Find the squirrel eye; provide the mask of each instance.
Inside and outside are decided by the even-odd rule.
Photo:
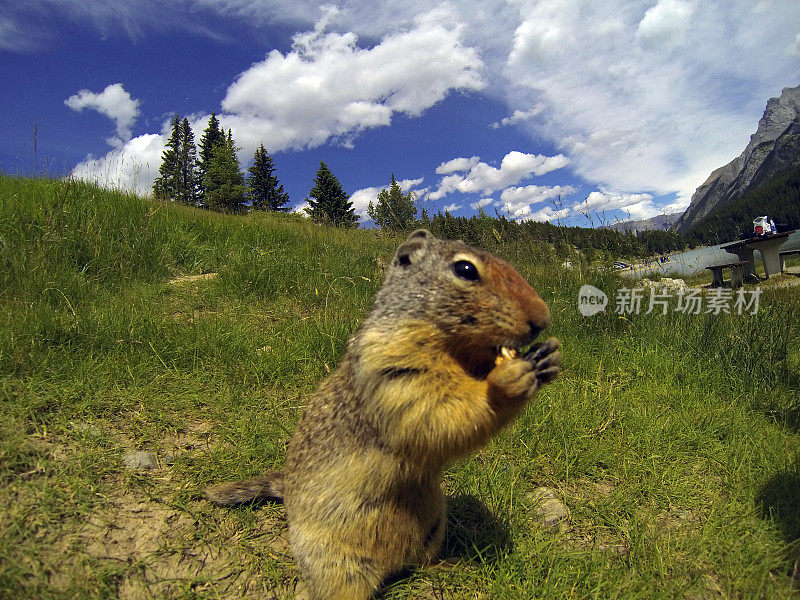
[[[469,281],[478,281],[480,278],[477,267],[472,263],[466,260],[459,260],[453,264],[452,268],[455,275],[460,278]]]

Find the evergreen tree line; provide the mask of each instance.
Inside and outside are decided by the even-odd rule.
[[[403,193],[392,174],[390,187],[379,192],[376,205],[370,203],[367,213],[383,231],[408,232],[416,228],[427,228],[439,237],[462,240],[469,244],[491,250],[508,243],[531,246],[544,242],[553,247],[558,256],[568,256],[577,248],[589,261],[627,257],[640,258],[683,250],[686,245],[685,238],[675,232],[656,230],[646,230],[636,234],[608,229],[559,226],[546,222],[527,221],[520,222],[509,219],[502,215],[491,216],[482,211],[471,217],[456,217],[446,212],[430,216],[423,208],[418,216],[413,192]]]
[[[641,231],[637,234],[609,229],[557,225],[547,222],[528,221],[518,222],[499,214],[493,217],[481,211],[478,215],[470,217],[455,217],[447,213],[439,213],[430,218],[425,217],[418,220],[418,225],[429,229],[439,237],[461,239],[469,244],[491,250],[508,243],[533,246],[543,243],[550,245],[557,256],[566,257],[572,255],[576,249],[590,262],[597,260],[612,260],[618,258],[643,258],[685,249],[686,243],[682,235],[673,232],[656,230]]]
[[[176,114],[172,122],[172,131],[163,153],[159,174],[154,183],[153,192],[158,199],[225,212],[244,212],[248,206],[255,210],[267,210],[286,211],[289,198],[274,173],[274,163],[262,143],[255,152],[253,165],[249,168],[247,179],[241,171],[231,130],[225,132],[221,127],[216,115],[212,113],[199,145],[199,155],[187,117],[182,119]]]
[[[737,200],[713,212],[698,222],[685,236],[691,248],[700,245],[713,245],[730,241],[753,235],[753,221],[757,216],[767,215],[777,223],[783,223],[792,228],[800,228],[800,163],[785,170],[765,184],[749,192]]]
[[[590,261],[626,257],[646,257],[685,249],[685,239],[679,234],[667,231],[653,230],[642,231],[636,234],[603,228],[588,228],[559,226],[546,222],[527,221],[519,222],[507,218],[499,213],[494,217],[482,211],[471,217],[455,217],[446,212],[430,216],[423,208],[417,217],[416,197],[413,192],[403,193],[392,174],[390,187],[381,191],[378,195],[376,205],[370,203],[367,213],[383,231],[408,232],[416,228],[426,228],[439,237],[462,240],[472,245],[489,249],[498,249],[502,244],[509,243],[533,245],[544,242],[552,246],[558,256],[568,256],[576,248]]]
[[[677,233],[663,231],[644,231],[637,235],[601,228],[566,227],[532,221],[518,222],[499,215],[492,217],[483,212],[471,217],[455,217],[446,212],[431,216],[423,209],[418,213],[414,192],[403,193],[393,174],[389,187],[379,192],[376,203],[369,203],[367,213],[380,229],[397,233],[405,233],[424,226],[440,237],[459,239],[476,246],[490,248],[502,242],[532,244],[545,242],[553,246],[558,255],[567,256],[576,248],[589,260],[624,257],[643,257],[684,249],[686,240]],[[174,116],[172,131],[154,187],[154,195],[160,199],[227,212],[243,212],[247,209],[286,211],[289,199],[274,173],[274,163],[262,144],[256,151],[246,180],[240,169],[231,130],[223,131],[213,113],[196,150],[188,119]],[[349,196],[325,163],[321,162],[308,196],[306,211],[314,223],[343,227],[358,227],[358,219]]]

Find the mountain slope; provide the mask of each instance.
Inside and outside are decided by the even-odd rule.
[[[767,214],[777,223],[781,223],[791,228],[800,228],[800,162],[795,165],[778,173],[763,185],[750,190],[739,198],[713,212],[697,222],[685,236],[691,246],[716,244],[736,239],[748,234],[752,235],[753,227],[752,221],[755,216]]]
[[[800,160],[800,86],[793,88],[785,88],[779,97],[769,100],[756,132],[741,155],[726,165],[715,170],[696,191],[687,210],[675,225],[675,230],[681,233],[687,233],[701,220],[720,208],[739,199],[746,193],[762,185]]]

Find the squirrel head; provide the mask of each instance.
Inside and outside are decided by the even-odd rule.
[[[427,321],[442,332],[451,352],[462,357],[477,371],[490,370],[502,347],[517,348],[530,344],[550,322],[550,310],[537,293],[513,267],[498,257],[459,241],[438,239],[428,231],[422,229],[413,232],[397,250],[387,272],[386,281],[377,298],[374,307],[375,316],[381,319],[410,319]]]

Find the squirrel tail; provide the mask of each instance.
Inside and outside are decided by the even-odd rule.
[[[267,472],[264,476],[238,481],[224,483],[205,488],[205,496],[214,503],[219,505],[228,506],[269,499],[278,501],[283,500],[283,472],[275,470]]]

